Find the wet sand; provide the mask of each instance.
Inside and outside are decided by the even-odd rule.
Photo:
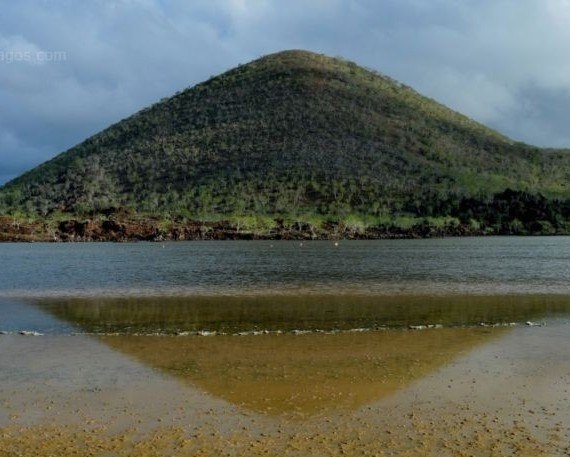
[[[141,455],[396,455],[503,456],[570,455],[570,364],[569,325],[561,319],[533,327],[388,331],[359,334],[208,337],[62,336],[27,337],[18,335],[0,335],[0,455]],[[273,390],[286,376],[291,377],[288,388]],[[292,385],[303,395],[291,401]],[[242,363],[227,364],[238,357]],[[284,370],[273,374],[278,365]],[[307,395],[316,396],[312,404]]]
[[[157,368],[232,404],[269,415],[299,420],[354,410],[390,395],[401,388],[446,364],[462,353],[503,333],[501,329],[459,328],[443,328],[420,331],[396,330],[374,331],[320,332],[250,335],[221,335],[208,337],[142,336],[105,336],[100,338],[105,344],[150,366]]]

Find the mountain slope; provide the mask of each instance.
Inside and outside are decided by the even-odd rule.
[[[447,108],[386,77],[345,61],[303,51],[285,51],[256,60],[181,92],[114,125],[5,185],[0,191],[0,213],[20,212],[48,217],[67,215],[71,217],[105,212],[110,208],[128,208],[132,213],[177,216],[200,220],[248,216],[301,219],[315,216],[339,221],[352,216],[380,218],[457,216],[461,203],[472,199],[477,204],[490,204],[495,195],[510,189],[523,192],[516,197],[544,195],[554,206],[554,211],[567,220],[565,203],[570,196],[570,160],[568,152],[543,150],[515,142]]]

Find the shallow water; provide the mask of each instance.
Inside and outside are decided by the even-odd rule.
[[[504,323],[532,320],[567,314],[570,308],[570,237],[512,238],[493,237],[422,240],[378,241],[312,242],[212,242],[97,244],[0,244],[3,269],[0,279],[0,331],[31,330],[50,333],[80,331],[92,333],[172,333],[206,331],[233,333],[244,331],[400,327],[423,325],[453,326]]]
[[[396,295],[348,294],[280,294],[227,296],[143,297],[95,297],[30,299],[11,305],[23,316],[35,316],[32,330],[44,333],[74,332],[78,333],[105,334],[109,333],[155,335],[274,333],[282,332],[319,331],[380,330],[399,328],[498,326],[523,325],[529,322],[537,323],[549,317],[570,315],[570,296],[518,294],[500,295],[454,295],[400,294]],[[40,315],[46,315],[46,320],[42,323]],[[24,313],[23,309],[29,309],[29,314]],[[20,319],[17,325],[24,325]]]
[[[54,244],[0,244],[0,255],[3,270],[0,279],[0,296],[23,297],[67,296],[168,295],[248,294],[273,292],[362,293],[500,293],[570,293],[570,237],[511,238],[491,237],[487,238],[459,238],[424,240],[342,241],[336,246],[330,242],[219,242]]]

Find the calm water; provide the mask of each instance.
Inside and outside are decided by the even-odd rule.
[[[387,325],[443,324],[462,325],[483,321],[504,321],[547,316],[553,313],[564,314],[570,307],[570,237],[497,238],[458,238],[427,240],[375,241],[307,242],[209,242],[98,244],[0,244],[2,271],[0,278],[0,331],[30,329],[44,332],[95,331],[173,331],[262,329],[375,327]]]

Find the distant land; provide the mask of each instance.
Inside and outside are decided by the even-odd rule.
[[[426,97],[388,77],[345,60],[294,49],[266,56],[175,94],[119,122],[0,187],[0,241],[57,241],[207,239],[362,239],[505,234],[517,235],[570,234],[570,151],[539,148],[514,141]]]

